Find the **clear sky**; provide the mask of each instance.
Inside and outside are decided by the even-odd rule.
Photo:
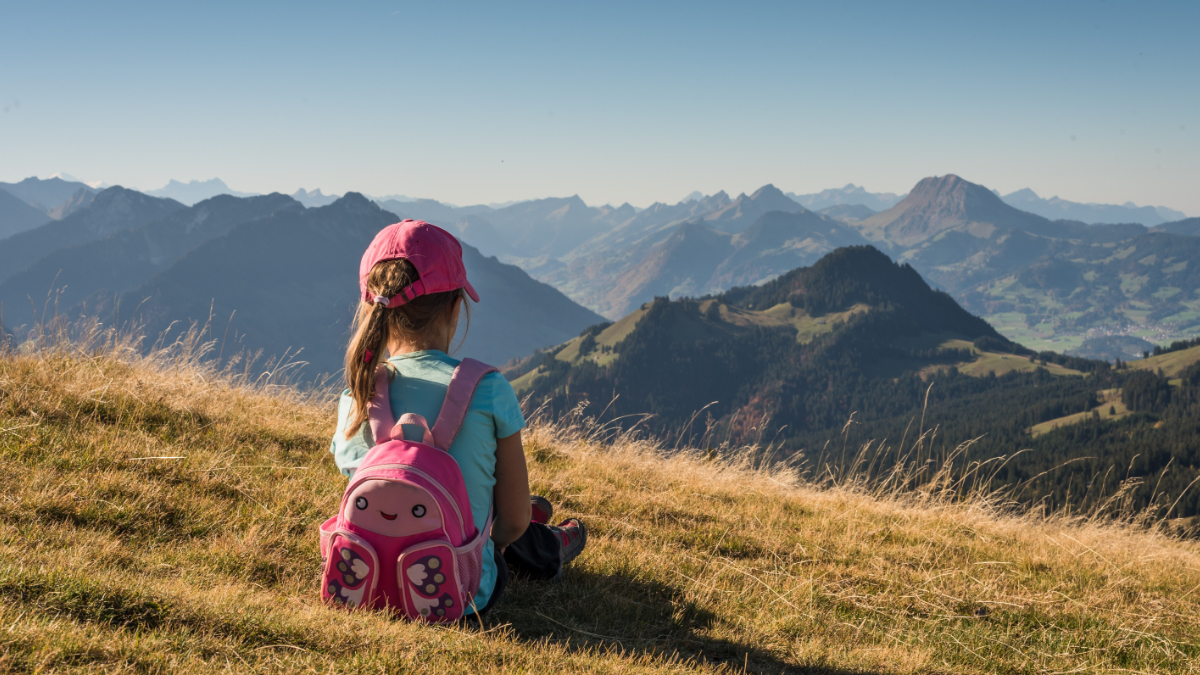
[[[83,179],[154,190],[168,181],[220,177],[235,190],[292,192],[299,187],[427,197],[463,204],[579,194],[587,203],[677,201],[692,191],[746,193],[766,183],[802,194],[853,182],[874,191],[905,192],[923,176],[954,173],[1005,193],[1024,187],[1078,201],[1164,205],[1200,216],[1200,2],[877,2],[582,3],[292,2],[4,2],[0,30],[0,181],[67,172]]]

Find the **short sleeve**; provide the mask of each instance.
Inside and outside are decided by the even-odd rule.
[[[517,397],[510,383],[500,373],[491,373],[485,379],[490,380],[491,404],[492,413],[496,429],[496,438],[506,438],[523,429],[526,425]]]
[[[332,440],[330,451],[334,455],[335,463],[340,472],[348,477],[352,476],[355,470],[370,449],[370,444],[367,438],[369,427],[363,423],[357,433],[347,440],[344,433],[349,425],[349,420],[354,403],[349,390],[345,390],[339,400],[338,413],[338,425]]]

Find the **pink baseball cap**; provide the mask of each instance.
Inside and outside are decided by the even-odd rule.
[[[479,297],[467,278],[462,258],[462,247],[456,238],[444,230],[427,222],[409,219],[387,226],[378,233],[363,255],[360,266],[360,288],[364,302],[385,305],[390,308],[401,306],[421,295],[464,289],[474,302],[479,302]],[[367,287],[368,276],[372,268],[379,262],[401,258],[408,260],[416,269],[420,278],[392,297],[374,295]]]

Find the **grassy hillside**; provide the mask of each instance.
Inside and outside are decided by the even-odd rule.
[[[1166,376],[1173,377],[1186,368],[1200,360],[1200,346],[1172,352],[1170,352],[1147,358],[1128,362],[1130,368],[1156,371],[1161,369]]]
[[[119,350],[71,348],[0,357],[0,463],[0,671],[271,672],[756,672],[884,673],[1195,672],[1200,654],[1200,547],[1148,530],[1066,516],[1042,519],[1006,514],[983,495],[956,505],[940,498],[936,481],[915,492],[805,482],[793,474],[682,452],[667,457],[653,442],[624,437],[606,440],[584,420],[532,424],[526,446],[533,488],[590,525],[589,547],[559,585],[515,582],[501,605],[481,622],[434,628],[398,622],[376,613],[345,614],[319,605],[316,524],[334,511],[344,485],[326,449],[336,413],[330,401],[258,380],[256,385],[206,369],[185,354],[142,356]]]

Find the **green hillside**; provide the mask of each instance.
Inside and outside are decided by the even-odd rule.
[[[1007,458],[991,480],[994,487],[1022,486],[1020,501],[1054,508],[1095,506],[1101,491],[1078,488],[1100,482],[1110,494],[1123,485],[1129,499],[1140,508],[1169,499],[1174,517],[1200,516],[1200,493],[1187,489],[1200,470],[1200,414],[1191,389],[1180,385],[1189,365],[1200,359],[1200,348],[1185,348],[1114,369],[1108,363],[1030,350],[1007,340],[944,294],[931,290],[910,267],[895,264],[871,247],[839,249],[811,267],[798,269],[769,283],[701,299],[655,300],[614,324],[599,324],[559,347],[536,355],[509,372],[516,390],[554,415],[582,412],[619,427],[639,426],[679,443],[704,444],[771,442],[773,458],[818,469],[840,459],[843,446],[929,433],[947,439],[973,439],[972,458]],[[864,469],[873,476],[885,475],[901,458],[884,453]],[[1131,386],[1144,393],[1132,404],[1119,393]],[[1138,379],[1150,368],[1153,381]]]
[[[1157,371],[1161,370],[1167,377],[1175,377],[1182,371],[1200,360],[1200,346],[1196,346],[1130,362],[1128,367],[1136,369]]]
[[[565,411],[586,400],[590,407],[617,415],[654,414],[653,427],[668,433],[680,431],[702,407],[734,437],[753,426],[737,419],[770,417],[793,428],[791,434],[839,428],[853,410],[807,390],[809,383],[835,377],[845,396],[857,396],[903,374],[924,379],[934,373],[982,377],[1043,369],[1058,375],[1079,374],[1062,363],[1034,363],[1023,349],[999,336],[989,325],[959,308],[947,295],[931,290],[910,267],[895,264],[872,247],[850,247],[835,251],[810,268],[800,268],[759,287],[739,288],[715,297],[670,301],[658,298],[612,324],[597,325],[555,349],[541,354],[509,372],[516,390]],[[765,394],[796,391],[786,399]]]

